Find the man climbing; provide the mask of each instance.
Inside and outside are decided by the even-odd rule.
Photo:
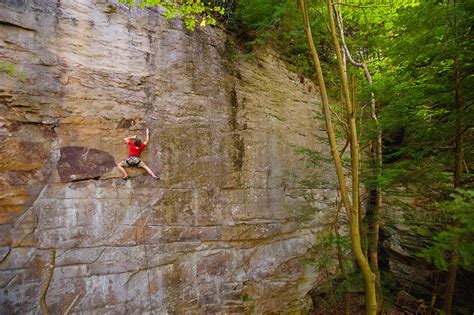
[[[153,173],[153,172],[140,158],[141,151],[146,147],[149,141],[149,130],[147,127],[146,132],[146,140],[142,143],[140,139],[136,135],[131,137],[124,138],[124,141],[129,145],[129,149],[128,158],[118,163],[117,162],[117,166],[122,173],[124,174],[123,179],[129,179],[128,175],[124,168],[125,167],[141,167],[145,169],[153,178],[158,179],[160,178]]]

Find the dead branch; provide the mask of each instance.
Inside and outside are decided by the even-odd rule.
[[[46,297],[47,293],[52,277],[54,270],[56,255],[56,249],[52,249],[50,255],[50,260],[47,266],[47,269],[46,278],[41,289],[40,294],[40,307],[44,315],[49,315],[48,307],[46,301]]]
[[[78,294],[77,294],[73,301],[71,303],[65,311],[63,315],[68,315],[72,309],[75,305],[75,304],[79,298],[80,297],[80,293]]]
[[[346,122],[331,108],[333,107],[329,107],[329,108],[331,112],[342,125],[344,130],[347,135],[348,135],[348,126]]]
[[[340,153],[339,153],[341,157],[342,157],[348,147],[350,140],[349,142],[349,137],[348,139],[347,137],[346,142]]]

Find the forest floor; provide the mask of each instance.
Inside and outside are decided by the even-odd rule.
[[[340,301],[340,303],[334,303],[323,305],[322,304],[318,305],[317,302],[313,304],[313,308],[308,315],[341,315],[345,314],[345,308],[344,301]],[[364,295],[362,294],[359,294],[351,296],[350,315],[365,315]],[[393,305],[393,300],[390,306],[385,306],[385,308],[380,314],[387,315],[403,315],[414,314],[415,312],[408,311],[399,305]],[[418,314],[424,314],[423,312]]]
[[[344,309],[344,305],[340,305],[342,306],[325,307],[325,308],[314,309],[308,314],[311,315],[341,315],[345,314]],[[362,306],[351,306],[350,313],[350,315],[364,315],[365,313],[365,308]],[[404,311],[400,310],[395,307],[392,310],[383,312],[382,314],[389,315],[399,315],[414,314],[412,313],[408,313]]]

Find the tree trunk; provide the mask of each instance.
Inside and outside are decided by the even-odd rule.
[[[380,312],[380,307],[383,298],[380,272],[378,262],[378,250],[380,227],[380,223],[382,203],[382,193],[377,183],[375,190],[375,196],[373,206],[373,213],[370,224],[371,228],[369,247],[369,255],[371,267],[377,278],[377,299]],[[382,167],[382,132],[378,118],[374,93],[371,91],[371,114],[372,118],[375,122],[377,130],[377,137],[372,144],[372,148],[374,163],[373,167],[374,171],[374,176],[376,179],[381,175]],[[359,62],[355,61],[351,54],[345,41],[343,20],[341,15],[335,9],[339,28],[343,50],[350,63],[356,67],[363,69],[365,77],[369,85],[371,87],[373,82],[372,79],[371,74],[365,61]]]
[[[331,35],[338,62],[340,78],[343,86],[343,94],[346,105],[349,124],[351,147],[352,192],[353,201],[350,215],[352,219],[350,222],[352,247],[359,266],[364,276],[365,286],[366,308],[366,314],[376,314],[377,310],[376,287],[376,278],[370,266],[368,261],[363,252],[360,238],[359,215],[359,146],[355,114],[355,107],[351,101],[348,79],[343,66],[343,60],[335,24],[333,4],[332,0],[327,0],[328,17]]]
[[[457,270],[458,270],[459,258],[457,253],[454,249],[451,254],[449,267],[448,268],[448,280],[447,287],[445,292],[444,305],[443,309],[446,315],[450,315],[454,313],[452,313],[452,305],[454,296],[456,280]]]
[[[309,23],[305,0],[298,0],[302,12],[307,40],[310,51],[314,64],[320,90],[326,125],[326,131],[328,135],[332,155],[335,165],[342,201],[349,218],[351,240],[353,250],[356,260],[364,275],[366,303],[366,314],[376,314],[377,306],[375,284],[375,276],[372,272],[369,264],[363,253],[361,245],[359,225],[359,155],[359,147],[355,119],[355,113],[352,109],[352,105],[349,93],[347,76],[344,75],[344,70],[342,66],[342,59],[335,31],[332,6],[332,1],[328,0],[329,15],[331,31],[338,58],[341,80],[343,87],[343,93],[346,104],[349,124],[351,151],[352,185],[352,191],[353,199],[351,203],[344,175],[344,171],[341,159],[338,152],[336,140],[331,120],[328,98],[320,62],[314,43],[311,30]]]
[[[453,180],[454,188],[462,187],[463,163],[464,158],[463,145],[463,138],[464,126],[463,117],[464,107],[461,96],[460,88],[460,84],[459,61],[457,55],[454,59],[454,70],[455,92],[455,104],[457,113],[456,122],[456,130],[454,142],[455,142],[454,155],[454,165]]]
[[[456,109],[456,122],[454,156],[453,185],[455,189],[462,186],[463,164],[463,130],[464,126],[463,117],[464,107],[461,96],[460,87],[459,58],[455,55],[453,62],[454,70],[454,97]],[[444,298],[444,312],[448,315],[452,315],[452,305],[454,297],[457,273],[459,261],[459,256],[457,252],[459,240],[455,239],[453,246],[453,249],[450,254],[451,254],[448,270],[448,276],[447,285]],[[451,223],[456,227],[460,224],[457,220]]]
[[[346,269],[345,271],[343,252],[341,247],[340,242],[336,242],[337,246],[337,254],[339,266],[341,273],[342,278],[345,282],[348,279]],[[350,315],[350,309],[351,299],[350,292],[346,289],[348,288],[344,288],[344,314],[346,315]],[[342,207],[341,203],[337,202],[337,210],[335,218],[334,227],[334,232],[338,240],[340,238],[339,229],[339,214]]]
[[[382,208],[382,193],[378,183],[376,183],[375,190],[375,196],[371,226],[371,236],[369,244],[369,248],[370,262],[372,269],[376,276],[378,307],[379,312],[382,304],[383,296],[381,281],[381,276],[378,261],[378,252],[381,216]],[[375,178],[377,182],[382,172],[382,131],[378,119],[377,114],[374,94],[371,92],[371,99],[372,119],[376,122],[377,134],[377,139],[372,143],[375,158],[374,160]],[[365,66],[366,71],[368,72],[367,66]],[[370,80],[369,84],[371,85],[372,81]]]
[[[323,108],[323,113],[325,121],[327,135],[331,150],[331,154],[334,162],[340,190],[342,202],[347,212],[350,212],[352,207],[350,201],[347,186],[345,180],[343,165],[337,148],[337,144],[334,130],[331,119],[331,113],[329,105],[329,101],[319,58],[314,43],[311,30],[308,19],[305,0],[298,0],[302,12],[307,40],[310,52],[314,65],[320,91]]]

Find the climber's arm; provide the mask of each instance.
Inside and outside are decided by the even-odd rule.
[[[133,136],[124,138],[124,140],[127,144],[129,140],[137,138],[136,137],[136,135]]]
[[[149,140],[149,130],[147,127],[146,132],[146,137],[144,142],[142,143],[146,146],[148,144]]]

